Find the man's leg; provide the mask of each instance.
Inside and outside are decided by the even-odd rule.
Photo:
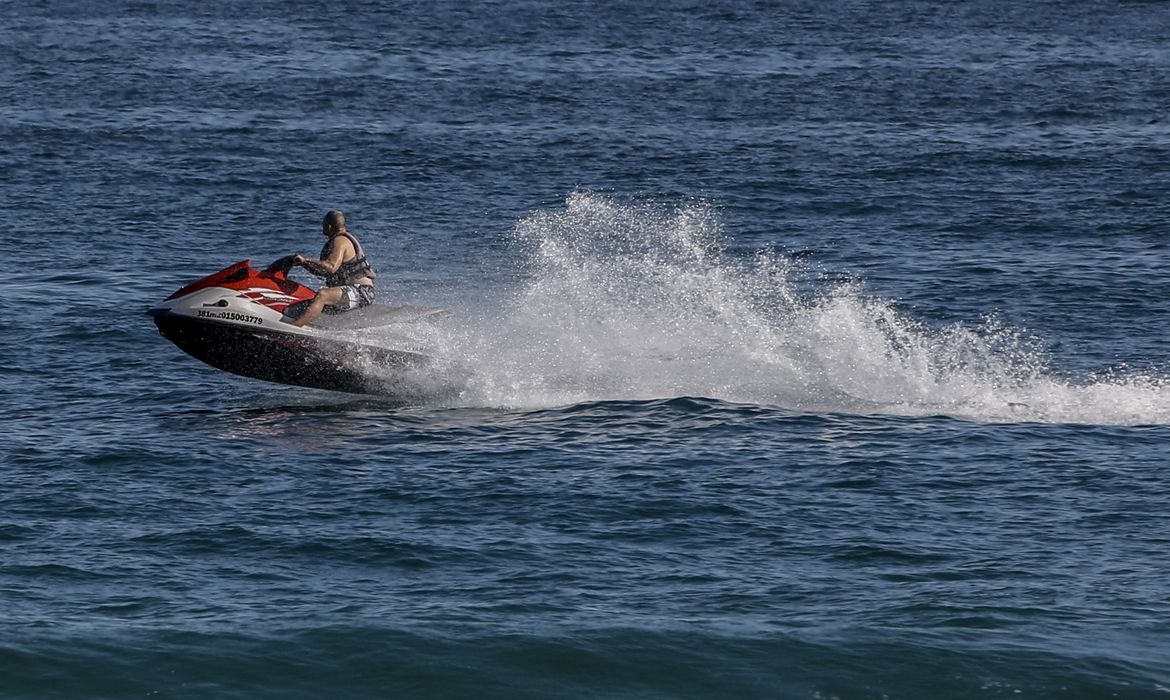
[[[343,298],[343,293],[341,287],[330,287],[319,290],[316,296],[304,312],[297,319],[292,322],[292,325],[300,327],[308,324],[315,320],[322,312],[325,306],[329,305],[336,306],[342,302]]]

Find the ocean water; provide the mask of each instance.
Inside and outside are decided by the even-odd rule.
[[[100,1],[0,3],[0,213],[5,261],[0,290],[0,698],[1165,698],[1170,691],[1170,11],[1163,2],[611,2],[193,3]],[[433,365],[399,377],[395,395],[364,397],[255,382],[206,367],[160,337],[144,311],[184,284],[246,257],[264,264],[293,251],[316,252],[323,212],[343,208],[378,268],[380,301],[447,307],[450,318],[393,329],[429,349]]]

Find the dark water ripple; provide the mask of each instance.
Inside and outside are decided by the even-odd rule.
[[[536,673],[522,692],[541,695],[539,676],[582,673],[591,663],[634,674],[628,653],[645,654],[650,694],[672,695],[676,654],[695,658],[694,687],[823,689],[871,682],[894,692],[916,693],[915,683],[886,664],[928,652],[957,695],[996,696],[1026,677],[1043,689],[1051,658],[1085,658],[1057,676],[1083,693],[1155,672],[1158,657],[1141,642],[1159,636],[1158,612],[1165,608],[1164,470],[1144,458],[1108,468],[1096,453],[1123,431],[1132,454],[1166,440],[1165,430],[971,425],[953,421],[788,415],[703,400],[607,403],[528,414],[389,416],[373,407],[276,408],[204,417],[209,426],[165,431],[173,443],[219,433],[220,446],[176,459],[127,446],[86,455],[53,481],[21,477],[19,463],[3,509],[16,523],[15,551],[25,563],[0,568],[13,599],[8,625],[69,635],[91,628],[117,648],[140,648],[144,668],[170,643],[184,659],[169,666],[182,678],[194,678],[244,652],[320,681],[393,658],[393,669],[374,673],[388,687],[410,691],[415,663],[426,669],[431,654],[504,673]],[[10,659],[35,688],[39,641],[10,649]],[[330,454],[329,443],[309,443],[306,428],[332,422],[328,432],[363,456]],[[221,454],[244,455],[262,432],[268,451],[225,471]],[[83,644],[70,664],[104,663],[113,650]],[[841,663],[842,654],[857,666],[844,676],[785,670]],[[1044,431],[1061,431],[1066,447],[1031,447]],[[151,629],[187,629],[186,642],[158,640]],[[240,694],[270,694],[239,669]],[[342,665],[320,668],[303,659],[325,650]],[[378,445],[388,423],[400,423],[393,449]],[[970,673],[1006,687],[974,689]],[[312,696],[315,685],[292,684],[281,689]],[[242,619],[251,620],[247,637],[229,633]],[[163,682],[151,673],[125,687]],[[352,627],[328,642],[321,630]],[[940,472],[950,453],[965,461]],[[177,693],[198,695],[197,683]]]
[[[1065,687],[1072,697],[1088,697],[1112,691],[1111,677],[1133,673],[1132,667],[1089,660],[1072,663],[1059,673],[1052,672],[1053,663],[1067,663],[1066,659],[1019,651],[1008,653],[961,652],[914,641],[867,641],[848,649],[802,640],[799,636],[751,639],[616,630],[587,632],[571,637],[506,637],[453,639],[400,632],[341,627],[264,638],[183,633],[157,637],[130,636],[113,645],[87,645],[70,656],[70,661],[89,669],[103,663],[109,672],[92,674],[78,681],[56,677],[50,670],[33,662],[43,681],[55,682],[61,696],[72,693],[114,696],[162,691],[176,696],[277,697],[271,676],[259,677],[252,670],[260,661],[300,698],[339,692],[349,698],[400,692],[423,698],[450,694],[486,697],[534,697],[594,695],[601,697],[683,697],[717,695],[727,692],[749,696],[805,696],[815,687],[825,692],[871,694],[870,688],[882,688],[899,696],[1007,697]],[[927,675],[908,675],[900,665],[875,665],[874,658],[921,658],[914,667]],[[1004,669],[1027,671],[1028,680],[1010,688],[999,680]],[[232,691],[211,679],[218,674],[242,680]],[[322,648],[337,650],[327,663],[316,659],[311,651]],[[141,667],[117,661],[128,656],[152,661]],[[830,674],[817,661],[830,657],[837,670]],[[452,657],[464,660],[456,670],[447,663]],[[520,688],[509,678],[527,679]],[[179,673],[193,680],[176,683]]]

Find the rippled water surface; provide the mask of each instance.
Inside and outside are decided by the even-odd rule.
[[[0,695],[7,697],[994,698],[998,697],[1155,698],[1170,692],[1170,517],[1169,207],[1170,14],[1158,3],[622,3],[346,3],[315,9],[264,3],[95,2],[6,6],[0,30],[0,199],[7,263],[0,279]],[[380,301],[447,307],[449,318],[370,332],[363,341],[388,345],[405,334],[434,358],[428,370],[395,377],[397,393],[370,398],[266,384],[217,372],[159,337],[145,310],[184,284],[246,257],[263,264],[295,250],[316,253],[322,213],[343,208],[378,269]]]

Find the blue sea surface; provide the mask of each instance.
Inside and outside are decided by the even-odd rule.
[[[0,293],[0,698],[1166,698],[1170,691],[1170,12],[1163,2],[582,2],[279,3],[99,0],[0,4],[0,204],[5,260]],[[392,345],[406,335],[433,360],[419,372],[379,367],[401,390],[363,397],[246,380],[205,366],[160,337],[145,311],[185,284],[247,257],[262,265],[294,251],[316,253],[324,211],[343,208],[378,270],[379,302],[445,307],[451,316],[369,333],[364,342]]]

